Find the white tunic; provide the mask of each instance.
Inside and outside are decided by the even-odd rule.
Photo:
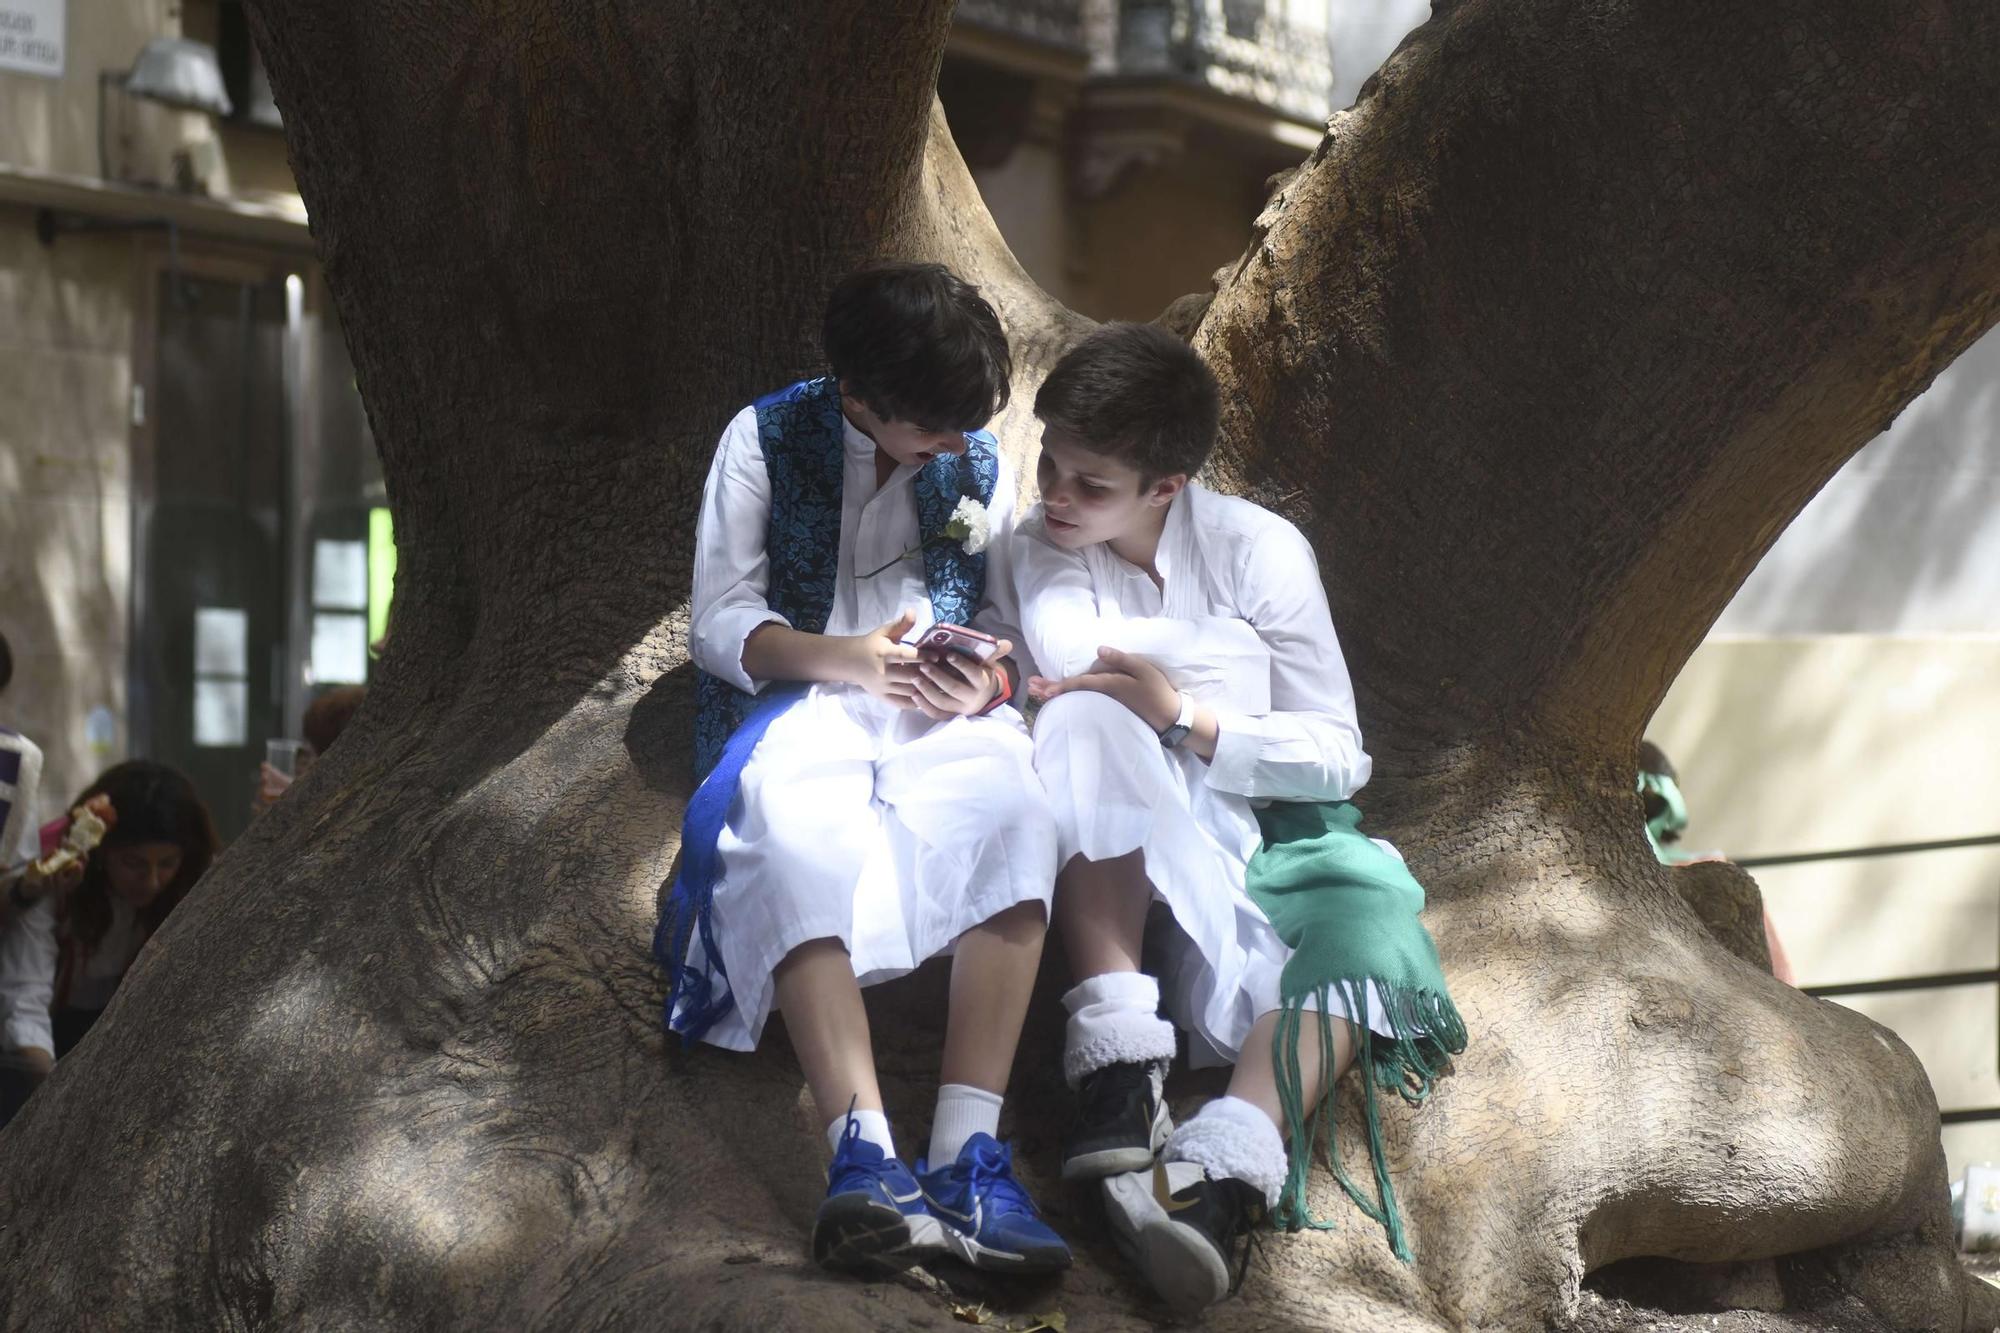
[[[1148,877],[1179,929],[1161,968],[1162,995],[1175,1019],[1195,1036],[1194,1063],[1233,1058],[1256,1017],[1278,1007],[1278,976],[1290,952],[1244,891],[1245,867],[1262,840],[1253,809],[1271,800],[1330,801],[1348,799],[1370,775],[1351,688],[1312,547],[1291,523],[1253,504],[1191,483],[1169,506],[1155,561],[1162,583],[1100,544],[1070,552],[1049,541],[1039,507],[1022,523],[1014,564],[1027,645],[1042,675],[1062,678],[1087,671],[1103,645],[1145,655],[1216,714],[1220,731],[1212,760],[1161,747],[1150,726],[1106,696],[1077,692],[1051,701],[1035,721],[1036,766],[1056,810],[1062,862],[1077,854],[1100,861],[1142,848]],[[1389,1030],[1371,1004],[1370,1027]]]
[[[1011,707],[941,723],[879,701],[856,686],[819,684],[771,725],[746,767],[717,849],[721,868],[711,915],[735,1005],[705,1039],[731,1049],[754,1049],[771,1006],[770,972],[796,946],[817,938],[840,938],[863,985],[902,974],[943,950],[967,929],[1022,901],[1049,902],[1055,870],[1055,832],[1020,715]],[[766,603],[771,483],[759,443],[755,410],[747,407],[725,429],[705,489],[697,538],[690,653],[699,667],[743,690],[764,689],[742,667],[742,647],[753,629],[784,619]],[[839,560],[827,635],[861,634],[911,610],[919,632],[934,621],[921,555],[896,558],[919,543],[913,467],[900,465],[878,489],[874,442],[850,424],[846,426]],[[973,627],[1020,643],[1013,608],[1014,491],[1004,462],[995,489],[984,602]],[[691,964],[705,960],[698,938],[690,947]]]

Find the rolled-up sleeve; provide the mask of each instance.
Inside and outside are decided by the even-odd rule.
[[[772,488],[759,441],[755,408],[745,408],[725,427],[706,481],[697,529],[693,587],[691,654],[698,667],[746,692],[759,692],[765,683],[751,678],[742,665],[743,646],[752,632],[765,623],[788,623],[766,603],[769,575],[767,540]]]
[[[1205,778],[1210,786],[1254,799],[1327,801],[1346,799],[1366,783],[1373,764],[1362,745],[1351,681],[1336,637],[1315,554],[1303,535],[1286,525],[1285,531],[1266,534],[1248,545],[1240,586],[1249,621],[1270,653],[1270,711],[1218,709],[1219,738]]]
[[[47,895],[13,917],[0,932],[0,1042],[8,1051],[32,1046],[54,1053],[50,1012],[57,961],[53,899]]]

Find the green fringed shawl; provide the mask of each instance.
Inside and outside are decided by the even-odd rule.
[[[1425,892],[1398,857],[1380,848],[1358,829],[1361,813],[1351,802],[1275,803],[1258,812],[1265,844],[1248,864],[1246,891],[1294,953],[1280,979],[1282,1007],[1273,1046],[1289,1145],[1289,1173],[1272,1221],[1287,1230],[1330,1229],[1335,1223],[1314,1217],[1304,1195],[1314,1138],[1321,1137],[1339,1184],[1365,1214],[1384,1227],[1396,1256],[1411,1259],[1385,1158],[1375,1089],[1394,1090],[1412,1105],[1426,1101],[1447,1058],[1466,1049],[1467,1030],[1448,993],[1434,943],[1419,919]],[[1297,1048],[1306,1009],[1314,1003],[1325,1013],[1337,995],[1349,1014],[1365,1020],[1367,983],[1373,981],[1395,1036],[1386,1039],[1359,1020],[1348,1023],[1363,1076],[1365,1118],[1377,1196],[1373,1203],[1349,1180],[1335,1147],[1335,1096],[1330,1081],[1313,1107],[1306,1107]],[[1333,1025],[1319,1022],[1323,1069],[1333,1064]],[[1308,1133],[1307,1121],[1316,1115],[1316,1135]]]

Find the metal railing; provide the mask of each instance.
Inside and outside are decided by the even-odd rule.
[[[2000,845],[2000,833],[1970,837],[1897,844],[1885,844],[1838,850],[1739,858],[1734,863],[1745,870]],[[1802,987],[1806,994],[1822,998],[1919,991],[1971,985],[2000,984],[2000,967],[1987,969],[1913,975],[1875,980]],[[2000,1121],[2000,1107],[1952,1109],[1941,1113],[1941,1122],[1945,1125]]]

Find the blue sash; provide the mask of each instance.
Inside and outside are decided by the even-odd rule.
[[[681,862],[654,937],[653,953],[671,980],[663,1011],[663,1028],[678,1032],[686,1045],[696,1042],[733,1006],[733,995],[712,930],[710,906],[719,869],[717,843],[750,756],[772,722],[802,697],[806,687],[791,685],[769,689],[724,744],[721,756],[691,797],[684,814]],[[686,962],[690,936],[699,931],[705,964],[698,969]],[[677,1025],[674,1011],[684,1000],[686,1008]]]

